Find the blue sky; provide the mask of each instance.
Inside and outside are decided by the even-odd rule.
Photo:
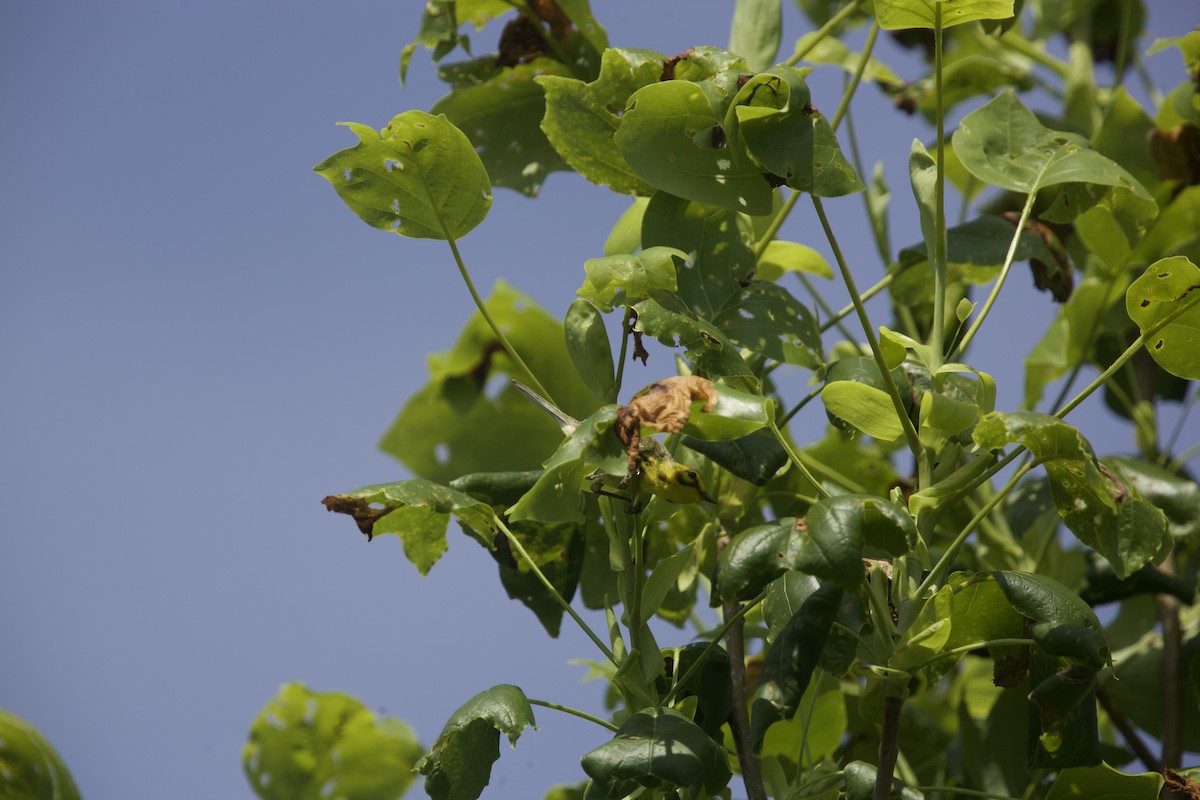
[[[0,367],[7,387],[0,427],[0,636],[0,706],[35,723],[61,752],[86,796],[251,797],[240,768],[240,749],[252,717],[285,680],[345,691],[411,722],[428,745],[460,702],[498,682],[516,683],[538,697],[596,709],[601,691],[567,660],[591,654],[589,642],[566,624],[559,640],[547,640],[532,613],[505,598],[489,556],[451,526],[449,555],[421,580],[391,536],[366,545],[347,519],[328,515],[318,501],[329,493],[409,476],[374,445],[408,395],[425,381],[425,353],[449,347],[473,308],[443,243],[402,240],[362,225],[310,167],[355,140],[339,119],[381,126],[401,110],[430,107],[441,93],[424,53],[417,53],[406,89],[397,84],[398,53],[417,29],[418,2],[327,4],[213,2],[6,3],[0,10],[0,151],[6,180],[0,194]],[[626,201],[561,172],[550,177],[538,202],[499,189],[491,216],[460,245],[482,291],[502,276],[560,317]],[[601,728],[539,708],[538,725],[498,762],[488,797],[536,797],[551,784],[579,779],[578,756],[607,738]],[[648,0],[632,16],[624,4],[595,3],[614,44],[677,52],[695,44],[725,44],[730,4]],[[865,159],[891,163],[894,247],[918,239],[904,165],[913,135],[925,135],[868,86],[858,124]],[[974,360],[1029,350],[1054,310],[1017,279]],[[878,273],[857,197],[831,203],[852,263],[863,263],[869,284]],[[1152,2],[1156,35],[1179,33],[1198,20],[1186,0]],[[1102,449],[1129,449],[1125,430],[1099,412],[1073,418]],[[827,252],[810,213],[799,212],[782,234]],[[832,114],[840,78],[813,81],[816,103]],[[1001,373],[1001,407],[1013,407],[1020,396],[1019,376]],[[1182,77],[1177,53],[1153,58],[1155,74]],[[789,8],[784,50],[809,27]],[[883,51],[902,75],[913,75],[909,60]],[[496,32],[476,34],[479,52]]]

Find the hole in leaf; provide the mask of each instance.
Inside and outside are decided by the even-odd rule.
[[[444,443],[440,443],[435,446],[433,454],[435,461],[440,465],[444,466],[449,462],[450,456],[450,448]]]
[[[1163,339],[1159,339],[1154,343],[1153,347],[1156,351],[1160,350],[1164,347],[1165,343]]]
[[[344,180],[349,181],[351,178],[351,169],[347,168],[343,171],[343,176]]]

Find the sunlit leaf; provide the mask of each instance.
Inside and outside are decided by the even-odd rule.
[[[904,435],[904,429],[896,414],[895,406],[887,393],[871,386],[851,381],[840,380],[827,383],[821,395],[823,403],[830,414],[869,436],[883,442],[898,442]]]
[[[1082,541],[1106,558],[1120,577],[1126,577],[1154,558],[1160,551],[1166,535],[1166,519],[1162,512],[1143,500],[1134,489],[1121,483],[1116,476],[1102,470],[1090,445],[1078,430],[1052,416],[1030,412],[1018,412],[1013,414],[992,413],[984,416],[976,426],[973,435],[975,442],[986,449],[994,450],[1011,443],[1023,444],[1046,470],[1059,514],[1069,529]]]
[[[79,800],[80,793],[68,769],[55,749],[32,724],[14,714],[0,709],[0,795],[26,800]],[[264,795],[260,793],[261,797],[268,798],[282,795]]]
[[[660,80],[664,66],[664,55],[653,51],[633,49],[610,49],[603,52],[599,77],[590,83],[566,77],[547,75],[538,79],[546,94],[546,114],[541,126],[551,144],[571,167],[593,183],[609,186],[614,192],[650,195],[655,189],[631,169],[613,141],[613,136],[621,124],[621,116],[630,96],[640,88]]]
[[[875,0],[875,14],[881,28],[888,30],[916,28],[935,28],[940,7],[941,27],[946,28],[978,20],[1001,20],[1014,16],[1013,0]]]
[[[796,50],[806,52],[802,60],[816,64],[828,64],[837,66],[849,74],[854,74],[857,70],[863,54],[853,51],[840,39],[827,35],[818,39],[819,34],[815,30],[799,38],[796,43]],[[904,81],[877,57],[871,55],[860,79],[868,81],[899,85]]]
[[[499,735],[503,732],[513,747],[527,725],[537,728],[532,710],[524,694],[518,687],[501,684],[479,694],[460,707],[449,720],[430,749],[414,768],[425,777],[424,791],[435,800],[476,800],[490,781],[492,764],[499,758]]]
[[[782,17],[781,0],[736,0],[731,24],[729,50],[744,57],[751,71],[757,72],[767,69],[775,62],[782,34]]]
[[[617,305],[626,306],[631,305],[650,296],[652,292],[660,290],[674,291],[677,286],[676,272],[678,263],[686,263],[688,255],[674,247],[648,247],[639,254],[620,254],[586,260],[584,267],[587,277],[577,293],[580,297],[590,301],[606,311]]]
[[[483,220],[491,206],[492,194],[487,172],[469,139],[444,117],[413,110],[398,115],[380,132],[359,123],[344,123],[359,137],[359,144],[334,154],[313,168],[330,182],[344,202],[367,224],[413,238],[460,239]]]
[[[594,305],[582,299],[575,299],[568,308],[564,321],[567,350],[580,377],[602,403],[615,402],[617,388],[611,347],[602,314]]]
[[[490,547],[494,515],[490,506],[459,491],[421,479],[414,479],[395,483],[367,486],[349,493],[327,497],[323,501],[328,510],[352,516],[360,529],[370,539],[376,535],[397,534],[402,541],[406,556],[424,576],[447,549],[446,534],[450,515],[460,519],[484,545]]]
[[[1183,255],[1159,260],[1147,267],[1144,273],[1133,282],[1126,295],[1126,311],[1144,334],[1172,314],[1177,314],[1174,319],[1152,335],[1146,343],[1146,350],[1163,369],[1176,376],[1191,380],[1200,379],[1200,269]],[[1182,307],[1188,309],[1177,315]]]
[[[756,269],[756,277],[762,280],[775,281],[788,272],[799,272],[816,275],[825,278],[833,278],[833,271],[826,259],[818,252],[808,246],[789,241],[771,240],[759,260]]]
[[[1088,141],[1077,135],[1048,129],[1022,104],[1013,91],[1005,90],[987,104],[964,117],[952,139],[953,148],[964,166],[978,178],[992,185],[1024,194],[1035,192],[1044,187],[1070,183],[1080,183],[1125,187],[1144,199],[1152,198],[1125,169],[1089,147]]]
[[[637,304],[638,327],[669,347],[683,347],[685,356],[693,363],[698,371],[709,376],[739,379],[751,387],[757,388],[757,378],[738,352],[738,348],[718,327],[696,315],[678,296],[671,293],[659,292],[654,298]]]
[[[1137,774],[1124,773],[1106,764],[1096,766],[1071,768],[1061,771],[1046,796],[1048,800],[1158,800],[1163,783],[1163,776],[1152,772]]]
[[[395,717],[378,717],[355,698],[336,692],[315,692],[300,683],[287,683],[279,691],[254,719],[243,752],[243,768],[254,792],[264,800],[290,800],[335,796],[355,800],[392,799],[402,796],[414,779],[413,768],[423,751],[410,727]]]
[[[723,309],[711,320],[737,344],[774,360],[813,369],[823,365],[823,349],[818,324],[812,313],[781,286],[767,282],[755,282],[737,292],[727,300]]]

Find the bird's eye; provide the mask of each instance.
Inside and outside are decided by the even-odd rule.
[[[698,486],[699,478],[698,474],[695,471],[689,470],[680,474],[679,478],[679,482],[684,485],[691,486]]]

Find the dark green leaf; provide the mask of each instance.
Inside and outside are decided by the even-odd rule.
[[[916,543],[917,535],[912,519],[905,510],[886,499],[864,495],[841,495],[821,499],[810,510],[806,518],[807,530],[802,536],[799,555],[795,564],[800,570],[826,580],[832,580],[851,592],[857,591],[864,575],[862,559],[865,547],[869,546],[878,553],[901,555]]]
[[[862,604],[858,594],[843,594],[839,609],[825,646],[820,652],[819,667],[835,677],[842,677],[853,663],[858,645],[856,635],[863,625]],[[763,617],[770,631],[769,639],[776,639],[791,619],[800,609],[807,598],[821,587],[821,583],[814,577],[796,570],[790,570],[769,584],[763,604]]]
[[[795,519],[785,518],[778,521],[749,528],[735,535],[719,557],[718,593],[723,601],[747,600],[759,594],[765,586],[792,567],[797,559],[800,539],[795,530]]]
[[[345,123],[361,140],[353,147],[337,152],[313,168],[330,182],[344,202],[369,225],[413,238],[460,239],[485,218],[493,200],[488,174],[469,139],[444,117],[413,110],[397,116],[380,132],[359,123]]]
[[[567,602],[571,601],[577,587],[583,562],[584,548],[583,536],[578,525],[528,522],[514,522],[511,526],[512,531],[543,574]],[[504,535],[496,535],[492,555],[498,564],[501,583],[510,598],[519,600],[536,615],[550,636],[558,637],[564,610],[523,558],[512,552],[509,540]]]
[[[1114,456],[1101,459],[1103,465],[1116,473],[1145,499],[1164,512],[1168,522],[1169,533],[1177,540],[1190,539],[1200,532],[1200,486],[1195,482],[1154,464],[1131,457]]]
[[[79,800],[80,794],[70,773],[61,758],[52,746],[32,724],[9,712],[0,709],[0,795],[23,800]],[[264,798],[276,796],[259,793]]]
[[[686,683],[679,684],[674,693],[675,704],[690,697],[697,697],[694,720],[703,731],[715,739],[720,738],[722,726],[728,721],[732,697],[728,655],[719,645],[709,650],[704,662]],[[664,661],[670,665],[670,676],[665,676],[660,686],[660,692],[665,695],[673,685],[687,675],[708,645],[704,643],[692,643],[683,647],[662,651]]]
[[[512,505],[534,485],[543,472],[539,470],[479,473],[466,474],[449,482],[450,488],[470,495],[494,507],[506,508]]]
[[[523,692],[515,686],[501,684],[477,695],[459,708],[446,724],[430,750],[416,765],[416,771],[425,776],[425,792],[435,800],[476,800],[490,781],[492,764],[499,758],[499,733],[504,732],[513,747],[526,726],[536,727],[532,710]]]
[[[752,433],[732,440],[711,442],[688,436],[681,441],[682,445],[699,453],[736,476],[762,487],[788,462],[788,454],[774,433],[763,428]]]
[[[1064,669],[1059,669],[1060,661],[1035,651],[1031,659],[1030,685],[1034,687],[1030,694],[1031,707],[1028,722],[1028,769],[1091,766],[1099,764],[1101,760],[1095,692],[1096,686],[1096,670],[1081,664],[1072,664]]]
[[[800,608],[778,635],[767,654],[751,708],[751,741],[756,750],[760,748],[768,728],[776,721],[791,719],[795,715],[813,672],[817,665],[841,603],[842,589],[834,584],[826,584],[808,596],[803,602]]]
[[[1050,578],[1039,574],[1010,571],[994,571],[990,573],[1000,587],[1008,601],[1019,613],[1036,623],[1031,629],[1034,640],[1049,654],[1067,656],[1069,651],[1075,651],[1070,657],[1087,661],[1097,666],[1109,660],[1108,648],[1103,638],[1103,630],[1092,609],[1073,591]],[[1090,648],[1080,653],[1077,646],[1081,642]],[[1056,629],[1065,629],[1061,636],[1055,633]]]
[[[637,787],[658,788],[683,787],[701,789],[710,794],[718,792],[726,785],[731,776],[723,754],[715,742],[690,719],[671,709],[650,708],[636,713],[623,724],[614,739],[582,757],[583,770],[594,780],[594,787],[602,797],[617,799],[624,796]]]
[[[392,799],[402,796],[413,780],[413,766],[423,751],[409,725],[393,717],[379,718],[354,698],[335,692],[314,692],[298,682],[285,684],[256,717],[243,750],[243,766],[253,790],[264,800],[289,800],[333,796],[356,800]]]

